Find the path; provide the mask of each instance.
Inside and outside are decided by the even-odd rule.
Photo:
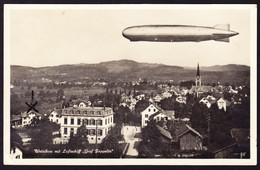
[[[140,141],[141,139],[136,136],[137,133],[141,133],[141,127],[137,126],[124,126],[123,131],[124,138],[127,143],[129,143],[129,147],[126,153],[126,156],[132,156],[130,157],[137,156],[138,156],[138,152],[134,147],[136,142]]]

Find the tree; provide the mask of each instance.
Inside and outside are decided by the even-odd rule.
[[[119,157],[121,155],[122,151],[121,149],[120,151],[119,145],[119,141],[123,140],[123,135],[121,133],[122,124],[116,124],[108,133],[108,135],[103,140],[101,144],[100,145],[100,149],[102,150],[109,149],[107,148],[112,149],[113,149],[113,155],[106,155],[109,157]]]
[[[64,93],[63,89],[59,89],[57,92],[57,97],[56,102],[59,102],[63,99]]]
[[[30,126],[31,131],[30,135],[32,139],[31,143],[33,149],[37,148],[38,149],[44,149],[49,148],[49,147],[52,143],[53,136],[51,132],[59,130],[59,125],[58,125],[55,123],[49,121],[48,118],[45,118],[41,120],[36,124],[33,125],[35,126]]]
[[[87,147],[89,143],[88,141],[87,134],[87,130],[85,125],[84,123],[77,129],[77,133],[75,135],[71,136],[68,144],[69,148],[83,148],[83,149]]]
[[[176,102],[176,99],[173,95],[172,97],[166,98],[160,101],[160,105],[162,109],[169,110],[173,110],[174,108],[174,106]]]
[[[203,105],[205,104],[198,103],[196,104],[192,107],[192,113],[190,119],[192,126],[193,127],[196,129],[201,130],[199,131],[202,131],[200,132],[205,134],[207,132],[208,124],[208,117],[209,115],[207,106]]]
[[[137,102],[135,106],[135,112],[138,114],[142,112],[144,110],[149,106],[149,101],[145,100],[141,100]]]
[[[186,87],[187,89],[191,89],[192,86],[195,86],[195,82],[193,81],[184,81],[180,82],[180,87]]]

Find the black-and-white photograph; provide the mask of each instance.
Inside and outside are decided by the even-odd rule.
[[[256,10],[256,5],[5,5],[4,22],[4,68],[5,72],[4,91],[4,162],[9,165],[56,164],[72,165],[87,164],[101,164],[176,165],[256,165]]]

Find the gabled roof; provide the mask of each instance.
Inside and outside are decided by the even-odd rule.
[[[54,109],[54,110],[49,113],[51,113],[55,111],[57,113],[59,114],[57,115],[61,115],[62,111],[62,109]]]
[[[157,128],[163,136],[171,140],[173,139],[170,133],[171,132],[169,132],[163,128],[157,125],[156,126]]]
[[[184,124],[180,124],[182,125],[178,125],[178,130],[176,130],[176,136],[179,138],[185,134],[190,131],[197,135],[198,136],[202,138],[203,138],[200,134],[199,132],[198,132],[194,129],[189,126],[190,125]]]
[[[42,115],[34,111],[30,111],[29,113],[25,112],[24,111],[21,115],[22,118],[27,117],[28,117],[28,114],[31,113],[37,115],[35,116],[40,116]]]
[[[12,121],[16,121],[21,120],[21,114],[17,114],[19,115],[12,115],[11,120]]]

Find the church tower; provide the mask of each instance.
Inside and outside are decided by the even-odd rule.
[[[196,86],[201,86],[201,79],[199,67],[199,63],[198,62],[197,69],[197,73],[195,82]]]

